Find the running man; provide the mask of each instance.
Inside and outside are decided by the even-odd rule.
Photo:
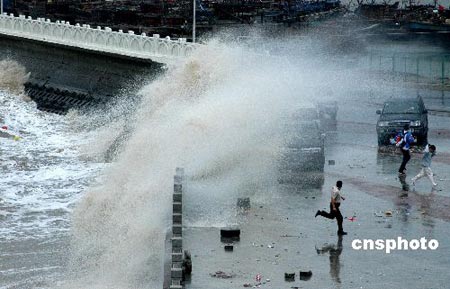
[[[343,231],[342,222],[343,224],[343,217],[339,209],[341,201],[346,199],[341,195],[342,181],[340,181],[340,180],[336,182],[336,186],[332,186],[331,196],[330,207],[330,211],[329,213],[325,211],[318,210],[315,215],[316,218],[319,215],[329,219],[333,219],[336,218],[338,227],[338,231],[337,234],[340,235],[347,235],[347,233]]]

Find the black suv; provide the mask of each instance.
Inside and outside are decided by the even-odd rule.
[[[377,110],[377,114],[381,114],[380,115],[376,128],[378,136],[378,144],[379,146],[391,144],[391,140],[399,131],[403,130],[405,124],[409,124],[414,138],[419,145],[427,143],[428,123],[428,112],[421,97],[419,96],[415,98],[407,98],[391,99],[385,102],[384,105],[383,110]]]

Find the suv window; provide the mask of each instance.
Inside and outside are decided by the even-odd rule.
[[[386,102],[384,107],[383,110],[383,114],[416,114],[420,113],[421,109],[420,106],[418,102],[412,103],[406,100],[403,102]]]

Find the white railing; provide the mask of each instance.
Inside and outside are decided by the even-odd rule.
[[[92,28],[88,25],[71,25],[69,22],[61,21],[52,22],[48,19],[40,18],[34,19],[22,15],[18,17],[6,14],[0,15],[0,34],[2,34],[24,38],[96,51],[122,55],[145,59],[149,59],[160,62],[171,62],[177,59],[188,56],[199,44],[188,43],[183,38],[176,41],[170,40],[169,36],[165,38],[160,38],[158,34],[154,34],[153,37],[149,37],[144,33],[137,35],[132,31],[124,33],[120,30],[116,32],[107,27],[103,29],[100,27]]]

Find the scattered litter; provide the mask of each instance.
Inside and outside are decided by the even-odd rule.
[[[231,274],[229,274],[222,271],[217,271],[213,274],[210,274],[211,277],[226,279],[232,278],[234,276]]]
[[[287,234],[279,236],[282,238],[301,238],[304,236],[300,236],[303,234],[301,233],[298,234],[300,235],[291,235]]]
[[[255,278],[256,282],[260,282],[262,278],[261,274],[257,274]]]

